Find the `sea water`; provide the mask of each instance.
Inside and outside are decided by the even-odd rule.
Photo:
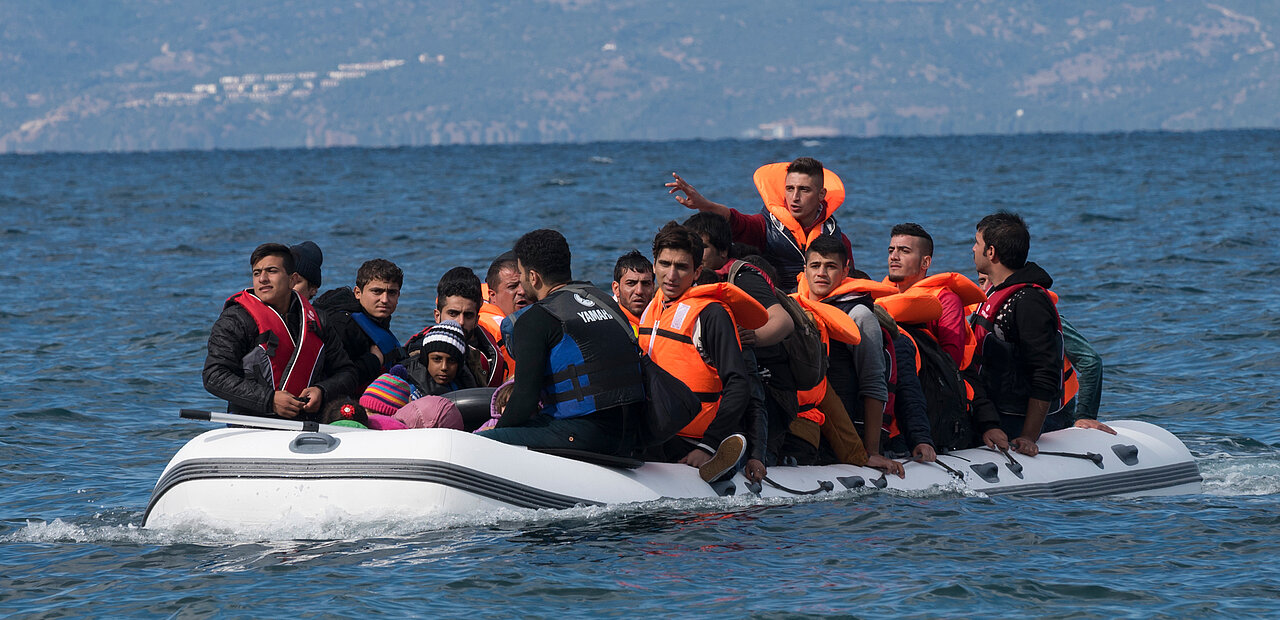
[[[567,145],[0,156],[0,614],[41,616],[562,616],[849,614],[859,616],[1274,616],[1280,609],[1280,454],[1280,251],[1280,131],[1210,133],[630,143]],[[352,285],[360,262],[382,256],[401,265],[407,277],[393,327],[402,339],[430,322],[436,279],[455,264],[483,270],[524,231],[547,226],[562,231],[573,246],[575,276],[607,284],[615,258],[634,247],[646,252],[659,225],[689,215],[662,186],[677,171],[710,198],[750,213],[760,208],[750,177],[756,166],[803,155],[815,156],[843,179],[848,195],[837,215],[854,248],[855,266],[881,277],[891,225],[914,220],[936,238],[933,270],[973,274],[971,248],[975,221],[998,208],[1024,214],[1032,231],[1031,257],[1054,276],[1062,313],[1090,339],[1107,365],[1101,418],[1146,420],[1169,428],[1189,445],[1205,477],[1203,494],[1170,498],[1055,500],[960,495],[949,490],[910,495],[862,492],[757,505],[742,498],[554,511],[502,511],[472,519],[349,521],[340,514],[248,532],[196,522],[158,530],[140,528],[150,490],[172,453],[208,426],[176,418],[179,407],[222,408],[200,385],[208,330],[229,294],[250,285],[248,255],[259,242],[315,240],[324,250],[323,289]]]

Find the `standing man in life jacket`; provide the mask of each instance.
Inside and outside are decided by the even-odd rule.
[[[301,296],[311,302],[321,287],[323,254],[319,246],[312,241],[305,241],[299,245],[290,246],[290,250],[293,255],[296,269],[295,278],[293,287]]]
[[[1071,423],[1062,409],[1064,353],[1062,332],[1058,313],[1048,291],[1054,280],[1037,264],[1026,260],[1030,244],[1030,235],[1024,220],[1015,213],[1003,211],[985,217],[977,224],[973,252],[976,270],[986,276],[991,286],[986,300],[971,319],[978,346],[974,358],[965,372],[966,379],[974,388],[974,423],[987,447],[1005,449],[1011,446],[1020,453],[1032,456],[1038,453],[1037,440],[1042,432],[1064,428]]]
[[[801,157],[789,163],[783,162],[763,166],[756,171],[754,179],[765,206],[759,214],[747,215],[703,197],[695,188],[674,172],[674,181],[666,184],[670,194],[681,192],[684,196],[676,196],[676,201],[688,208],[717,215],[730,222],[733,240],[757,247],[779,274],[775,287],[786,293],[796,292],[798,275],[803,271],[807,246],[819,235],[829,235],[840,239],[851,256],[851,247],[848,238],[842,233],[834,215],[846,196],[844,186],[838,177],[813,158]]]
[[[693,286],[702,265],[703,245],[699,234],[670,221],[656,235],[653,244],[655,277],[660,289],[641,317],[640,346],[653,362],[681,381],[700,398],[702,405],[698,415],[672,439],[657,447],[651,456],[656,460],[682,463],[698,468],[704,481],[711,482],[732,471],[746,449],[746,438],[742,433],[743,417],[751,402],[750,384],[739,338],[738,324],[754,330],[765,323],[768,315],[762,306],[739,288],[725,282]],[[751,466],[763,476],[763,462]]]
[[[589,283],[572,281],[570,248],[563,235],[553,230],[543,229],[524,234],[513,246],[524,291],[534,302],[514,321],[511,351],[517,363],[512,393],[496,427],[478,434],[506,443],[539,448],[573,449],[615,455],[629,454],[644,410],[645,395],[639,353],[620,311],[607,294]]]
[[[966,320],[965,306],[985,301],[986,297],[982,289],[962,274],[951,272],[928,275],[934,244],[931,235],[917,223],[903,223],[892,227],[888,251],[888,282],[894,284],[901,293],[913,287],[926,289],[937,297],[944,311],[940,317],[925,324],[926,330],[933,335],[941,348],[955,361],[957,368],[964,368],[967,364],[965,357],[966,346],[971,348],[973,333]]]
[[[296,270],[289,247],[268,242],[256,248],[250,258],[253,287],[240,292],[228,299],[221,314],[211,329],[203,375],[204,386],[211,394],[228,402],[228,411],[251,415],[315,419],[327,399],[335,399],[349,394],[355,389],[355,370],[336,338],[322,328],[319,316],[307,300],[290,287]]]
[[[355,286],[349,289],[344,287],[327,291],[316,299],[315,306],[321,313],[326,324],[340,337],[342,346],[356,368],[358,390],[350,397],[358,398],[375,379],[405,358],[406,353],[399,340],[390,330],[390,321],[397,308],[403,282],[403,271],[390,260],[379,258],[364,262],[357,271]]]
[[[640,321],[640,316],[651,301],[655,293],[655,283],[652,262],[637,250],[632,250],[617,259],[613,271],[612,294],[637,335]]]
[[[492,341],[496,342],[505,362],[504,381],[512,376],[514,364],[502,335],[502,320],[530,304],[521,285],[515,257],[511,251],[507,251],[495,259],[490,265],[486,273],[486,280],[482,287],[482,296],[487,299],[480,307],[478,324]]]

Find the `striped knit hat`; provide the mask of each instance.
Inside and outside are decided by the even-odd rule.
[[[374,412],[392,415],[409,402],[410,398],[410,385],[403,379],[391,374],[383,374],[376,379],[366,390],[360,399],[359,404],[369,410]]]
[[[424,356],[431,352],[443,352],[452,356],[461,363],[464,359],[467,348],[464,331],[458,321],[446,320],[430,328],[423,339],[421,352]]]

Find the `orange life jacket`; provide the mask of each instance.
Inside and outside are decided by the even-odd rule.
[[[885,309],[898,323],[913,324],[923,324],[935,320],[941,316],[943,309],[941,303],[933,293],[927,290],[918,290],[914,286],[906,291],[877,298],[874,302]]]
[[[619,308],[622,310],[623,316],[627,319],[631,326],[634,333],[638,336],[641,319],[632,314],[625,306],[619,304]]]
[[[501,323],[505,318],[505,314],[497,305],[490,302],[484,302],[479,311],[478,324],[491,342],[495,343],[505,363],[503,371],[502,382],[514,376],[514,359],[509,353],[501,332]]]
[[[763,166],[755,172],[754,179],[764,204],[761,214],[764,220],[764,238],[761,242],[760,253],[771,263],[779,275],[779,288],[788,292],[795,289],[792,283],[794,277],[803,272],[806,251],[810,243],[820,235],[829,235],[848,243],[834,213],[844,201],[845,194],[843,185],[838,176],[828,170],[824,170],[824,187],[826,193],[821,206],[822,211],[807,230],[793,216],[787,206],[786,191],[787,161]]]
[[[828,293],[826,297],[834,297],[850,293],[865,293],[875,299],[899,293],[895,285],[863,279],[847,277]],[[807,298],[811,292],[807,281],[802,274],[798,277],[798,284],[797,293]]]
[[[755,171],[753,179],[767,211],[786,227],[801,250],[824,232],[820,223],[831,217],[844,201],[846,192],[841,179],[833,172],[824,168],[823,173],[824,188],[826,192],[824,203],[824,212],[815,225],[806,233],[801,225],[788,210],[785,187],[787,172],[790,162],[779,162],[762,166]]]
[[[791,295],[814,319],[824,346],[829,353],[831,338],[854,346],[861,341],[861,336],[856,324],[848,315],[834,306],[811,300],[806,296],[796,293]],[[819,425],[825,424],[825,413],[818,408],[825,396],[829,385],[825,377],[818,385],[811,389],[797,392],[797,398],[799,405],[799,416],[810,420]]]
[[[273,389],[286,391],[296,396],[311,385],[324,347],[318,315],[306,298],[291,292],[302,306],[302,321],[297,344],[293,340],[282,316],[274,309],[264,303],[249,290],[244,290],[227,299],[224,308],[236,303],[245,308],[257,326],[260,336],[258,344],[269,360],[272,375]]]
[[[724,307],[736,325],[756,329],[764,325],[769,318],[766,309],[741,289],[728,283],[718,283],[691,287],[677,300],[663,304],[661,292],[655,296],[640,319],[639,335],[641,348],[655,363],[679,379],[695,393],[701,402],[701,412],[677,434],[692,439],[700,439],[716,416],[721,399],[723,386],[718,371],[704,360],[694,339],[700,313],[710,304],[717,303]]]
[[[914,284],[908,290],[926,290],[937,296],[942,290],[949,290],[957,294],[965,308],[966,316],[973,313],[982,302],[986,301],[986,294],[977,284],[962,274],[954,272],[945,272],[927,276]],[[976,340],[967,321],[963,321],[965,333],[965,341],[959,367],[963,368],[967,367],[976,348]]]

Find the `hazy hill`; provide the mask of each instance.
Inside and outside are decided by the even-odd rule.
[[[0,1],[0,152],[528,142],[706,137],[979,133],[1280,127],[1280,58],[1273,31],[1280,22],[1280,2],[908,2],[655,2],[620,0],[376,2],[327,0],[205,3],[134,0],[112,3]]]

